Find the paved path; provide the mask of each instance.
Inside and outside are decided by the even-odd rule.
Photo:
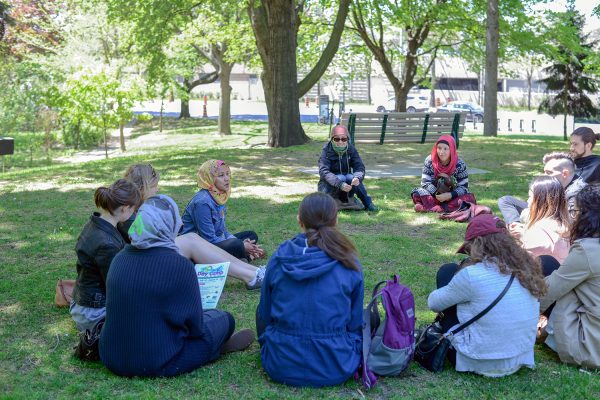
[[[406,164],[386,165],[378,165],[370,166],[366,163],[365,167],[367,172],[367,176],[371,178],[389,178],[412,177],[420,177],[422,172],[422,165],[410,165]],[[299,171],[313,175],[319,176],[318,168],[301,168]],[[487,173],[490,171],[474,168],[468,168],[468,174],[480,174]]]

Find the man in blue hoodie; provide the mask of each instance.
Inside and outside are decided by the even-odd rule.
[[[323,147],[319,162],[319,170],[320,180],[318,184],[318,191],[330,194],[336,201],[339,209],[354,209],[372,211],[379,211],[373,203],[367,192],[363,182],[365,175],[365,167],[356,149],[350,142],[347,128],[342,125],[336,125],[331,132],[331,138]],[[355,193],[363,205],[358,204],[354,197]]]

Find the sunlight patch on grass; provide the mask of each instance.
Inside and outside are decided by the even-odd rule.
[[[437,223],[437,218],[432,218],[427,214],[423,214],[418,216],[417,216],[411,220],[409,220],[406,222],[408,225],[415,226],[428,225],[432,225]],[[437,214],[435,214],[431,213],[431,216],[435,216],[437,217]]]
[[[261,185],[255,185],[242,187],[236,189],[234,194],[232,194],[232,198],[243,198],[247,196],[252,196],[269,200],[272,202],[279,204],[287,203],[285,197],[292,195],[304,195],[316,191],[315,185],[313,183],[288,181],[282,180],[276,180],[271,186]]]
[[[4,306],[0,306],[0,313],[4,316],[15,316],[23,311],[20,303],[15,303],[13,304],[6,305]]]

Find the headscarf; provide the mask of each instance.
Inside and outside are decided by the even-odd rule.
[[[218,167],[225,166],[229,169],[229,167],[223,160],[208,160],[199,167],[197,175],[198,182],[198,186],[203,189],[206,189],[217,203],[217,204],[222,205],[226,203],[231,193],[231,182],[229,188],[225,193],[216,188],[214,184],[214,176],[216,175]]]
[[[161,194],[148,198],[139,209],[136,217],[128,232],[133,246],[140,249],[146,249],[154,247],[165,247],[180,251],[175,243],[175,239],[182,225],[182,222],[177,205],[170,197]]]
[[[433,166],[434,172],[434,178],[437,178],[439,174],[443,173],[450,176],[454,173],[458,160],[455,141],[453,137],[449,135],[442,135],[436,142],[433,147],[431,153],[431,158]],[[448,164],[444,166],[439,159],[437,152],[437,145],[441,142],[447,143],[450,149],[450,160]]]

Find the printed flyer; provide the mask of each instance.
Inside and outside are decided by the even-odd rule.
[[[222,262],[224,263],[210,264],[196,264],[195,268],[200,290],[203,309],[211,309],[216,308],[226,280],[230,262]]]

